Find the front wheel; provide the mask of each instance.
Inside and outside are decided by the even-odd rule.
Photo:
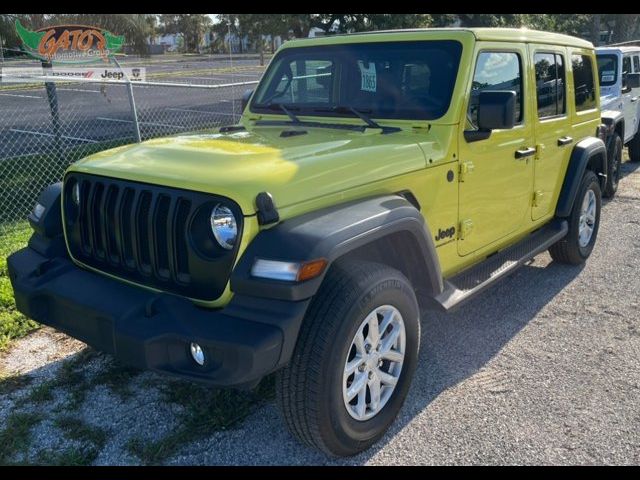
[[[564,238],[550,247],[549,252],[554,261],[575,265],[583,263],[590,255],[594,247],[598,232],[601,208],[601,191],[597,176],[593,172],[588,170],[583,176],[569,219],[569,231]]]
[[[292,358],[288,366],[278,372],[276,382],[277,399],[286,424],[292,434],[305,444],[335,456],[353,455],[368,448],[382,436],[396,417],[405,399],[417,362],[420,333],[418,304],[410,283],[401,272],[380,264],[365,262],[348,262],[332,267],[310,307],[302,326]]]

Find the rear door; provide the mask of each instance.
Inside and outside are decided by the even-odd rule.
[[[632,58],[632,54],[625,54],[623,57],[622,90],[623,109],[625,121],[625,136],[624,143],[626,143],[632,139],[638,127],[637,109],[638,95],[638,91],[635,92],[627,86],[626,77],[628,73],[633,73]]]
[[[529,48],[530,61],[534,67],[532,73],[534,77],[536,97],[535,103],[534,122],[536,141],[536,155],[534,161],[534,184],[532,220],[536,220],[553,214],[555,204],[554,193],[560,190],[560,183],[568,164],[572,148],[576,140],[571,135],[571,126],[567,110],[567,53],[565,48],[560,46],[539,45],[531,44]]]

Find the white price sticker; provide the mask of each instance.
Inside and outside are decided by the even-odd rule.
[[[363,61],[359,60],[358,63],[361,75],[361,91],[376,92],[377,90],[377,80],[375,63],[369,63],[366,68]]]

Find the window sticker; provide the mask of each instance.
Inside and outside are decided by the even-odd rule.
[[[603,73],[601,81],[604,82],[613,82],[614,80],[614,75],[604,75]]]
[[[377,79],[375,63],[369,62],[367,67],[364,66],[364,62],[358,59],[358,65],[360,70],[361,76],[361,91],[376,92],[377,90]]]

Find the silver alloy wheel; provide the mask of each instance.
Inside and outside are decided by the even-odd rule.
[[[584,198],[582,204],[579,222],[579,245],[584,248],[588,245],[592,237],[595,225],[596,217],[596,195],[590,188],[586,193]]]
[[[399,310],[389,304],[378,307],[368,314],[360,325],[351,343],[345,363],[342,382],[343,398],[346,409],[353,418],[360,421],[368,420],[380,412],[389,400],[395,389],[401,373],[405,356],[406,338],[404,322]]]

